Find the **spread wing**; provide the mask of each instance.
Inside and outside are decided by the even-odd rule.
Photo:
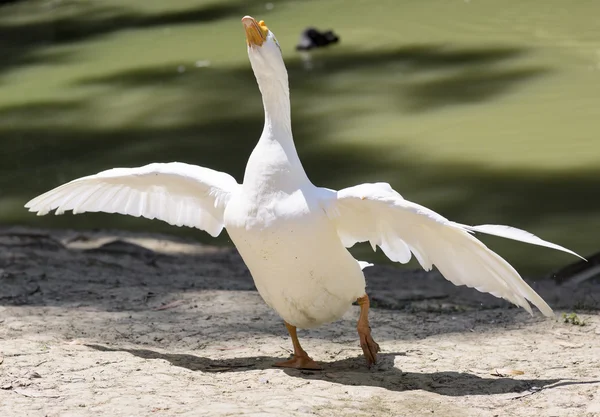
[[[434,264],[444,277],[456,285],[465,285],[507,300],[532,312],[528,300],[538,307],[545,316],[553,316],[552,310],[540,296],[525,282],[511,265],[473,236],[472,231],[487,233],[561,250],[579,256],[570,250],[543,240],[527,232],[505,226],[488,225],[471,227],[452,222],[431,210],[406,200],[386,183],[358,185],[335,192],[328,189],[328,197],[324,199],[324,210],[334,223],[340,238],[347,248],[358,242],[369,241],[374,250],[379,246],[391,261],[407,263],[413,254],[425,270],[431,270]]]
[[[223,229],[223,213],[231,195],[239,186],[233,177],[227,174],[198,166],[175,162],[173,163],[156,163],[137,168],[116,168],[74,180],[45,193],[28,202],[25,207],[41,216],[55,209],[57,215],[72,209],[74,214],[89,212],[117,213],[151,219],[159,219],[173,225],[194,227],[206,231],[215,238]]]

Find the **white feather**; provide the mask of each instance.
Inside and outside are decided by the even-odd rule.
[[[520,276],[512,266],[469,233],[471,231],[481,231],[569,252],[574,253],[562,247],[545,241],[521,230],[496,226],[483,226],[471,227],[457,224],[422,206],[405,200],[386,183],[360,185],[335,192],[328,190],[329,198],[325,198],[324,209],[335,225],[339,235],[347,246],[366,241],[378,245],[391,260],[405,263],[409,261],[412,252],[425,270],[430,270],[434,264],[446,279],[457,285],[465,285],[507,300],[531,312],[531,308],[527,300],[534,304],[544,315],[552,317],[553,311],[544,301]]]
[[[205,231],[216,237],[223,228],[223,212],[232,192],[240,187],[230,175],[206,168],[180,163],[156,163],[137,168],[117,168],[105,171],[98,174],[77,179],[38,196],[24,206],[39,215],[44,215],[55,209],[57,215],[72,210],[74,214],[89,212],[117,213],[139,217],[162,220],[173,225],[194,227]]]
[[[469,226],[456,223],[461,227],[473,232],[477,232],[501,237],[540,246],[551,248],[571,254],[585,260],[585,258],[570,250],[561,246],[544,240],[531,233],[524,230],[509,226],[501,225],[487,225]]]
[[[366,269],[365,268],[374,266],[374,264],[368,262],[362,261],[357,261],[361,269],[362,270]]]

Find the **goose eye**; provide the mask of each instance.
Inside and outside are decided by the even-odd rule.
[[[277,40],[273,34],[273,39],[275,43],[279,49],[282,54],[282,51],[278,41]]]

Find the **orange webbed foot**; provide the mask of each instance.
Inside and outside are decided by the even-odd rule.
[[[321,370],[323,369],[320,365],[307,355],[305,356],[298,356],[294,355],[290,360],[279,362],[274,364],[273,366],[277,367],[292,368],[296,369],[313,370]]]
[[[377,362],[377,354],[380,350],[379,346],[373,339],[371,335],[371,330],[369,324],[368,316],[370,304],[369,298],[366,294],[356,300],[360,307],[360,314],[357,326],[357,330],[359,335],[361,348],[362,348],[367,364],[369,368]]]
[[[370,330],[364,331],[359,331],[360,344],[364,354],[368,368],[377,363],[377,354],[380,350],[379,346],[373,339],[371,335]]]

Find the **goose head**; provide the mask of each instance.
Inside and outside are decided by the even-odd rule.
[[[262,91],[263,87],[280,85],[288,90],[288,74],[284,62],[281,49],[275,36],[266,25],[264,21],[258,21],[250,16],[246,16],[241,19],[245,30],[249,59],[256,78]]]
[[[271,32],[263,21],[258,21],[250,16],[246,16],[241,19],[245,32],[249,59],[261,92],[265,111],[265,132],[271,132],[277,129],[281,135],[291,138],[290,107],[288,75],[284,62],[281,49],[275,35]]]

